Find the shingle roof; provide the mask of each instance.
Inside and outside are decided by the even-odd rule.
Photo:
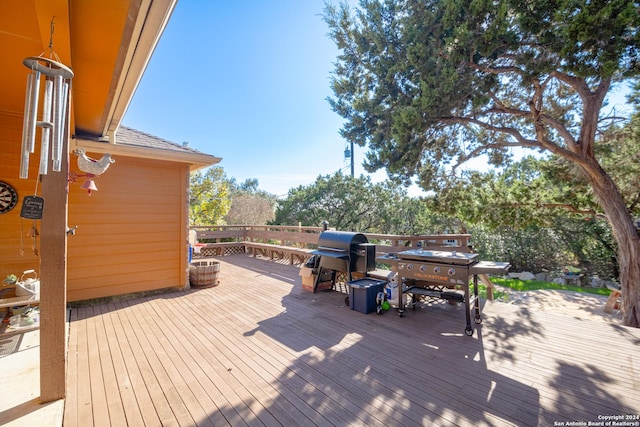
[[[199,154],[206,154],[184,145],[175,143],[144,132],[139,131],[125,126],[120,126],[117,132],[116,137],[117,144],[141,147],[154,149],[174,151],[182,153]]]

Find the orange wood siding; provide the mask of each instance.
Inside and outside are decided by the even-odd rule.
[[[19,179],[20,154],[22,134],[22,118],[9,116],[0,114],[0,180],[9,184],[18,192],[18,203],[10,212],[0,215],[0,278],[4,279],[8,274],[15,274],[19,276],[24,270],[33,269],[39,271],[40,260],[34,253],[32,249],[33,240],[27,235],[35,223],[31,220],[25,220],[20,217],[22,202],[25,196],[34,194],[40,155],[38,150],[39,144],[39,131],[37,135],[36,152],[30,155],[30,179]],[[35,221],[36,228],[40,231],[40,221]],[[22,247],[23,254],[19,253]],[[37,190],[40,194],[41,187]],[[37,242],[39,248],[39,238]]]
[[[187,238],[186,197],[188,165],[118,156],[114,156],[116,162],[101,176],[94,180],[98,189],[89,196],[81,187],[85,179],[80,177],[76,183],[71,183],[69,198],[69,227],[77,226],[76,234],[68,239],[69,270],[68,275],[68,301],[75,301],[171,287],[184,287],[187,283]],[[71,160],[71,170],[77,170],[73,154]],[[87,153],[98,159],[102,155]]]

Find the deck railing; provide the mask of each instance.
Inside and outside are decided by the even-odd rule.
[[[320,227],[269,225],[224,225],[220,226],[192,226],[191,229],[195,231],[199,245],[199,252],[204,256],[208,256],[215,254],[224,255],[225,251],[220,248],[228,248],[233,253],[241,247],[245,250],[244,243],[260,244],[260,246],[271,245],[281,251],[286,251],[287,246],[294,250],[307,249],[311,250],[317,248],[318,239],[324,228]],[[471,252],[470,244],[471,234],[436,234],[414,235],[400,235],[369,233],[363,233],[370,243],[376,244],[376,253],[381,254],[398,252],[413,248],[421,248],[429,250],[455,250],[459,252]]]

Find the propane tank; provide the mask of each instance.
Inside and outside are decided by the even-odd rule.
[[[396,272],[390,279],[385,288],[385,292],[387,299],[392,306],[398,308],[399,277]],[[403,295],[403,304],[406,305],[407,299],[407,295]]]
[[[387,300],[393,305],[397,304],[398,294],[398,275],[394,274],[389,281],[386,288]]]

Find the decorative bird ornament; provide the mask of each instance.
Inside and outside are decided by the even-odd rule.
[[[94,159],[86,155],[86,151],[84,147],[79,147],[74,150],[74,154],[78,157],[77,162],[78,167],[81,171],[91,175],[98,176],[104,173],[115,160],[111,159],[111,155],[109,153],[105,153],[99,160]]]

